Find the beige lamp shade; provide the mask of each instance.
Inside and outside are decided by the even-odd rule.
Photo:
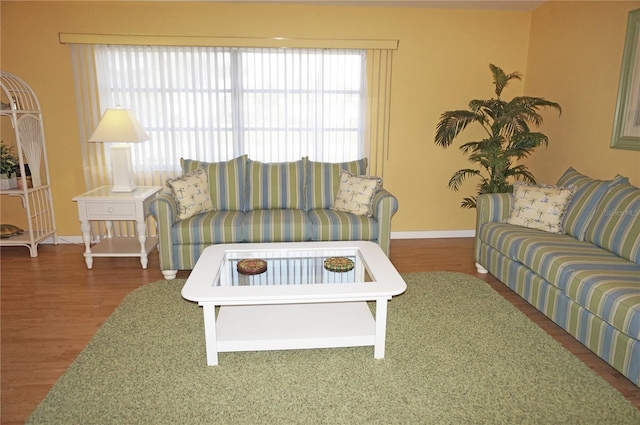
[[[90,142],[141,142],[149,140],[149,137],[131,110],[121,109],[107,109],[94,132],[88,140]]]
[[[88,140],[90,142],[115,142],[110,148],[112,179],[112,192],[135,192],[134,177],[132,162],[131,147],[130,142],[141,142],[149,140],[149,137],[135,116],[132,111],[123,109],[107,109],[94,132]]]

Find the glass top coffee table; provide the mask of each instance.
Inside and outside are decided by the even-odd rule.
[[[316,242],[212,245],[204,250],[182,290],[182,297],[203,306],[207,365],[218,365],[218,352],[251,351],[318,348],[363,346],[374,346],[374,359],[384,359],[386,331],[387,301],[406,290],[406,283],[377,244],[365,241],[343,242]],[[375,300],[375,317],[366,302]]]

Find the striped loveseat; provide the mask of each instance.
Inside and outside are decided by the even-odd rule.
[[[158,244],[161,271],[166,279],[174,279],[178,270],[191,270],[205,248],[211,244],[253,242],[288,242],[311,241],[366,240],[377,242],[385,253],[389,254],[391,220],[398,208],[398,200],[382,187],[376,192],[372,204],[372,216],[358,215],[331,209],[338,189],[341,170],[345,170],[354,175],[364,175],[367,167],[367,159],[341,163],[327,163],[310,161],[306,157],[298,161],[282,163],[264,163],[251,160],[245,155],[226,162],[212,163],[182,159],[181,166],[184,175],[200,168],[207,170],[210,197],[213,205],[213,211],[204,212],[185,219],[179,219],[178,206],[170,191],[160,192],[151,206],[151,212],[157,222]]]
[[[513,199],[511,194],[488,194],[478,196],[475,256],[479,273],[488,271],[633,382],[640,387],[640,189],[629,184],[627,179],[619,176],[609,181],[593,180],[571,168],[559,179],[558,186],[576,185],[576,189],[563,218],[564,234],[552,233],[504,223],[509,216]]]

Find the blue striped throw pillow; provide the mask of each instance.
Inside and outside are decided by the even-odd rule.
[[[567,186],[572,185],[576,187],[576,191],[570,202],[565,213],[563,223],[563,227],[566,233],[580,240],[584,240],[586,231],[594,215],[596,208],[605,194],[608,188],[621,184],[628,183],[628,179],[621,176],[617,176],[612,180],[596,180],[582,174],[571,167],[560,177],[557,183],[558,186]]]
[[[306,210],[321,209],[327,209],[331,208],[336,197],[340,181],[340,171],[345,170],[354,175],[364,175],[367,167],[367,159],[365,158],[359,160],[340,163],[316,162],[308,161],[307,170],[306,193]]]
[[[275,163],[264,163],[248,159],[247,164],[246,189],[247,195],[246,205],[248,211],[262,209],[304,209],[304,179],[306,158],[295,162]]]
[[[214,209],[220,211],[244,211],[245,166],[247,159],[247,154],[225,162],[212,163],[201,161],[186,159],[181,158],[181,165],[184,175],[199,168],[203,168],[207,171],[209,182],[209,192]]]
[[[630,184],[621,184],[610,189],[603,198],[594,214],[592,222],[585,235],[586,240],[633,262],[640,264],[640,189]]]

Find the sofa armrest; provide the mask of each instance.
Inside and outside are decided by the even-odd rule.
[[[512,204],[512,194],[508,193],[492,193],[488,194],[482,194],[477,197],[477,225],[485,223],[490,222],[498,222],[503,221],[509,216]]]
[[[380,246],[387,256],[389,256],[390,246],[391,220],[392,216],[398,211],[398,199],[385,189],[380,189],[373,198],[373,217],[378,221],[378,230],[377,241]]]
[[[509,216],[512,205],[513,198],[511,193],[490,193],[488,194],[482,194],[477,197],[476,204],[476,220],[475,243],[475,258],[478,262],[480,245],[479,240],[481,224],[492,222],[500,222],[506,220]]]
[[[172,245],[173,245],[171,228],[178,220],[178,207],[176,202],[170,192],[165,191],[158,194],[150,206],[150,211],[157,223],[157,236],[159,241],[158,246],[160,265],[161,270],[174,270]]]
[[[150,206],[150,211],[158,223],[165,223],[171,225],[178,221],[178,206],[171,193],[167,191],[159,192]]]

